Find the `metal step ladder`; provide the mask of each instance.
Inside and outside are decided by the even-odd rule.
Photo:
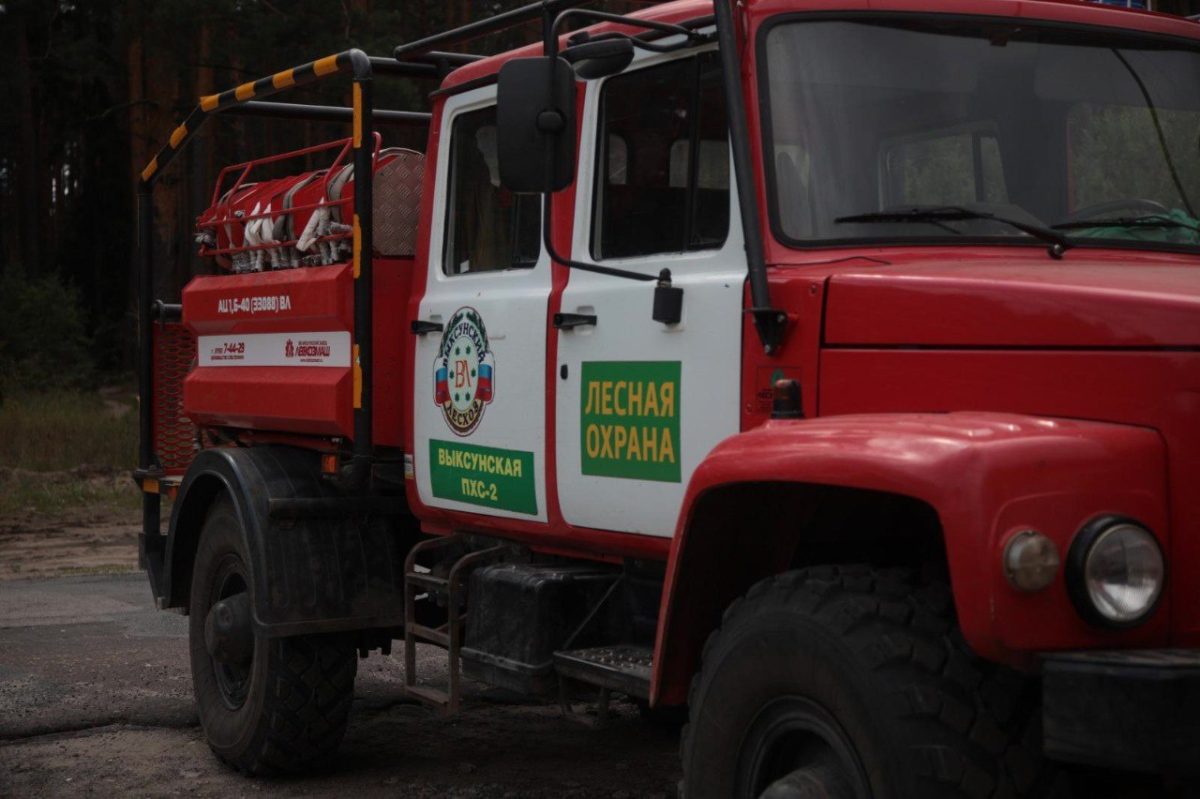
[[[614,691],[636,698],[648,700],[653,662],[653,651],[650,647],[627,644],[620,644],[554,652],[555,671],[561,676],[577,682],[601,688],[603,692]]]
[[[405,562],[405,638],[404,661],[405,667],[404,688],[405,694],[448,715],[456,714],[460,703],[460,655],[466,618],[465,600],[467,591],[466,580],[473,569],[502,559],[513,552],[513,548],[505,545],[470,551],[456,560],[445,578],[417,570],[418,557],[443,550],[466,549],[466,539],[459,534],[420,542],[411,548]],[[447,649],[449,662],[447,690],[417,684],[416,645],[419,641],[431,643]],[[433,628],[417,622],[415,602],[421,593],[444,597],[446,610],[446,622]]]

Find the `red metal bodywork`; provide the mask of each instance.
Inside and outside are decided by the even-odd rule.
[[[1040,649],[1200,644],[1200,504],[1194,488],[1200,481],[1200,263],[1196,256],[1080,248],[1052,261],[1042,245],[1003,247],[848,247],[796,250],[774,239],[763,223],[772,301],[790,315],[782,350],[764,356],[748,316],[743,333],[741,433],[723,442],[694,474],[674,540],[572,527],[564,521],[557,493],[555,451],[558,332],[548,321],[559,308],[571,271],[554,265],[546,327],[546,523],[434,509],[422,504],[410,479],[407,501],[427,532],[478,531],[528,543],[540,549],[606,560],[634,557],[667,560],[652,691],[658,702],[681,702],[712,622],[688,605],[697,575],[681,572],[686,555],[705,545],[688,537],[697,500],[718,487],[768,480],[848,486],[908,495],[933,507],[942,526],[956,605],[968,643],[989,658],[1020,665]],[[1107,511],[1129,514],[1149,525],[1163,544],[1171,574],[1168,595],[1152,619],[1137,629],[1115,632],[1089,627],[1073,611],[1061,581],[1037,595],[1016,594],[1000,573],[1000,550],[1017,527],[1032,526],[1055,539],[1064,554],[1074,532],[1087,520]],[[214,368],[187,378],[187,403],[197,421],[329,436],[351,433],[350,371],[271,369]],[[414,338],[406,332],[425,290],[437,170],[425,171],[416,262],[376,260],[376,442],[395,447],[414,440],[413,416],[403,398],[411,397]],[[237,277],[195,281],[184,294],[185,321],[196,334],[304,329],[351,329],[349,267],[322,267],[279,272],[298,298],[288,319],[226,319],[207,310],[223,292],[238,293]],[[1200,40],[1200,26],[1175,17],[1050,0],[953,0],[935,11],[1113,27]],[[812,11],[931,11],[917,0],[763,0],[749,3],[740,16],[747,44],[772,15]],[[489,78],[511,58],[542,54],[538,45],[468,64],[452,73],[434,99],[427,159],[437,164],[446,92]],[[766,207],[758,79],[753,47],[744,47],[743,74],[759,207]],[[770,385],[780,375],[800,380],[806,421],[769,422]],[[711,2],[687,0],[640,11],[640,17],[679,23],[712,14]],[[569,250],[576,195],[571,186],[554,197],[554,242],[561,252]],[[742,531],[743,546],[755,547],[753,531]],[[247,276],[263,286],[276,275]]]
[[[763,229],[773,302],[790,316],[786,345],[772,357],[763,355],[748,317],[743,332],[741,435],[725,441],[695,473],[670,552],[655,659],[654,699],[666,703],[682,702],[711,622],[689,613],[704,585],[680,590],[691,508],[712,487],[770,478],[894,491],[924,500],[937,510],[946,538],[954,592],[968,642],[986,656],[1020,665],[1038,650],[1079,647],[1193,644],[1200,640],[1200,612],[1192,588],[1200,573],[1200,512],[1168,497],[1200,479],[1200,262],[1193,256],[1079,249],[1055,263],[1041,246],[791,249]],[[1173,570],[1171,593],[1150,622],[1134,631],[1104,632],[1079,621],[1061,583],[1034,596],[1018,595],[1000,573],[1000,549],[1016,525],[1038,526],[1066,550],[1072,534],[1090,517],[1120,510],[1142,519],[1160,536]],[[442,512],[422,507],[411,484],[408,497],[423,519],[442,530],[468,525],[522,539],[628,556],[638,537],[571,528],[561,520],[554,477],[555,400],[546,397],[548,525]],[[1033,19],[1200,38],[1200,27],[1165,15],[1125,12],[1083,3],[970,0],[939,5],[937,12]],[[748,42],[771,15],[808,11],[931,11],[915,2],[751,2],[741,19]],[[768,425],[771,381],[781,375],[800,380],[806,417],[836,417]],[[511,58],[541,53],[533,46],[466,66],[446,79],[446,89],[486,78]],[[710,14],[706,2],[681,2],[651,8],[638,15],[674,23]],[[573,192],[569,189],[555,198],[555,239],[561,249],[569,242]],[[743,85],[750,109],[762,108],[752,47],[744,49]],[[760,118],[751,112],[749,122],[756,175],[764,175]],[[549,312],[557,311],[569,272],[556,265]],[[552,386],[558,333],[548,326],[547,386]],[[910,415],[953,411],[1004,411],[1011,416],[964,414],[947,417]],[[765,181],[757,180],[760,208],[766,205]],[[417,263],[429,252],[425,238]]]
[[[353,429],[353,367],[244,366],[209,366],[195,369],[184,380],[184,407],[196,424],[260,431],[280,431],[328,438],[351,436]],[[196,277],[183,291],[183,321],[195,336],[313,331],[353,331],[353,278],[348,264],[255,273]],[[375,400],[374,441],[381,446],[402,447],[401,422],[405,381],[401,348],[405,337],[404,318],[394,311],[404,307],[413,270],[413,260],[376,258],[374,269],[375,316],[373,342],[378,363],[388,365],[376,371],[373,395]],[[220,302],[287,293],[291,306],[287,311],[256,313],[249,310],[222,313]]]
[[[710,487],[782,474],[790,479],[888,489],[883,477],[900,480],[921,460],[927,477],[943,487],[933,504],[943,524],[955,601],[969,644],[989,657],[1018,664],[1031,652],[1048,649],[1144,645],[1195,646],[1200,640],[1200,607],[1195,586],[1200,575],[1200,507],[1192,488],[1200,477],[1200,258],[1132,251],[1076,250],[1054,263],[1041,247],[849,247],[796,250],[775,239],[763,224],[773,303],[790,314],[789,336],[775,357],[763,356],[748,319],[744,334],[742,426],[745,431],[768,419],[767,393],[777,369],[801,382],[805,415],[895,414],[774,424],[726,441],[693,478],[672,549],[662,604],[652,692],[656,702],[682,703],[711,619],[690,626],[688,592],[679,589],[690,507]],[[1060,582],[1035,597],[1019,596],[1002,578],[998,546],[1016,519],[1043,519],[1062,550],[1085,519],[1117,506],[1138,507],[1164,546],[1171,575],[1166,599],[1136,640],[1080,623]],[[1083,436],[1074,448],[1077,461],[1054,486],[1021,485],[1020,467],[1004,480],[979,467],[984,452],[1024,453],[1030,471],[1065,456],[1065,442],[1038,435],[999,449],[960,440],[977,486],[961,478],[963,463],[929,457],[945,431],[917,432],[909,413],[978,410],[1027,415],[1011,422],[1021,428],[1065,418],[1107,422],[1098,438],[1136,436],[1138,455]],[[1084,3],[971,0],[938,5],[937,12],[1035,19],[1200,39],[1200,26],[1165,15],[1134,13]],[[810,11],[931,11],[914,2],[796,2],[767,0],[751,4],[742,18],[747,43],[774,14]],[[898,425],[906,429],[907,458],[897,459],[863,442],[864,425],[872,424],[881,439]],[[783,454],[791,442],[799,451],[849,449],[858,457],[816,468]],[[743,87],[751,110],[763,107],[753,58],[744,58]],[[977,517],[947,524],[957,506],[985,487],[995,498],[974,508]],[[748,113],[756,176],[764,175],[761,117]],[[757,180],[759,206],[766,208],[766,182]],[[764,445],[780,452],[779,462],[762,457]]]
[[[1168,546],[1164,444],[1155,431],[1131,426],[980,412],[943,414],[892,413],[837,415],[804,421],[771,422],[727,440],[713,451],[691,480],[685,505],[690,510],[708,490],[733,484],[769,481],[842,486],[897,494],[921,500],[937,512],[946,547],[956,608],[963,634],[979,655],[1023,666],[1028,654],[1047,649],[1165,645],[1169,610],[1165,606],[1145,625],[1125,631],[1099,631],[1082,621],[1071,606],[1061,574],[1053,587],[1035,594],[1019,594],[1008,585],[999,566],[1004,543],[1018,530],[1039,529],[1065,553],[1075,532],[1100,513],[1122,513],[1142,520],[1158,533],[1165,550]],[[682,650],[702,644],[689,634],[703,602],[681,600],[702,593],[711,575],[672,570],[665,593],[682,601],[665,604],[659,628],[659,650],[672,653],[664,665],[694,664],[699,652]],[[660,672],[661,699],[671,703],[683,701],[690,673]],[[688,546],[692,518],[682,517],[672,551],[673,564]],[[745,531],[742,546],[754,547],[754,531]]]

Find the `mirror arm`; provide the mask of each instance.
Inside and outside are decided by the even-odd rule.
[[[544,54],[552,58],[558,58],[558,29],[563,22],[573,16],[580,16],[596,20],[617,22],[686,36],[689,40],[705,38],[682,26],[647,20],[634,20],[614,14],[580,9],[572,9],[562,12],[551,22],[548,8],[543,14]],[[617,268],[575,261],[564,257],[557,252],[552,241],[552,197],[550,193],[542,192],[543,210],[541,223],[543,245],[551,260],[567,268],[645,282],[657,282],[659,277]],[[546,174],[553,174],[554,164],[554,151],[550,147],[546,153]],[[550,74],[551,88],[547,96],[553,96],[553,73]],[[560,135],[576,135],[574,130],[562,131]]]
[[[552,195],[548,193],[542,195],[543,201],[542,228],[544,248],[552,261],[568,268],[640,281],[649,282],[658,281],[658,277],[637,272],[599,265],[575,261],[563,257],[555,250],[552,240],[552,230],[551,217]]]

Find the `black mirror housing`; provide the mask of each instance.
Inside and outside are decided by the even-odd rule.
[[[576,117],[576,89],[574,72],[564,59],[553,57],[533,57],[510,60],[501,67],[498,77],[497,128],[498,159],[501,184],[511,191],[519,193],[538,193],[559,191],[572,183],[575,169]]]
[[[631,63],[634,53],[634,44],[629,38],[621,37],[586,41],[569,47],[561,53],[562,58],[571,63],[577,76],[584,80],[592,80],[620,73]]]

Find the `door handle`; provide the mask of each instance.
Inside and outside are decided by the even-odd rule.
[[[597,325],[597,316],[593,314],[561,313],[554,313],[553,320],[554,327],[561,330],[565,330],[583,326],[593,326]]]
[[[413,320],[411,324],[411,332],[416,335],[424,335],[429,333],[442,332],[445,326],[439,322],[435,322],[420,320]]]

